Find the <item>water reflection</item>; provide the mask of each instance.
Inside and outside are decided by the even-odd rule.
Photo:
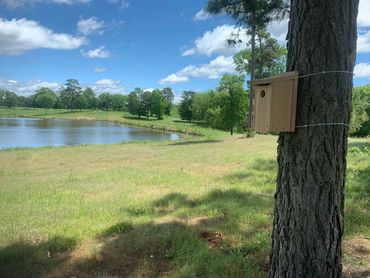
[[[153,131],[149,129],[128,127],[106,122],[82,120],[43,119],[15,118],[0,118],[0,148],[24,147],[54,146],[88,144],[109,144],[118,143],[123,141],[150,140],[179,140],[178,134],[167,134]]]

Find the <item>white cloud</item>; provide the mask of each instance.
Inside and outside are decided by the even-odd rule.
[[[158,82],[162,85],[173,84],[181,83],[189,81],[189,78],[184,76],[179,76],[176,74],[172,74],[161,80]]]
[[[198,78],[205,77],[209,79],[219,79],[223,75],[229,73],[235,73],[235,65],[233,61],[233,56],[220,56],[207,64],[203,64],[198,66],[190,65],[179,71],[177,75],[181,77],[193,77]]]
[[[94,70],[94,72],[98,73],[102,73],[107,71],[107,68],[105,67],[95,67]]]
[[[145,91],[152,92],[154,91],[154,88],[147,88],[142,90],[145,92]]]
[[[365,27],[370,26],[370,1],[368,0],[360,0],[358,18],[358,26],[361,27]]]
[[[370,31],[366,31],[368,32],[361,32],[358,34],[357,43],[357,52],[360,53],[366,53],[370,52]]]
[[[163,85],[168,84],[173,84],[178,83],[190,81],[189,80],[190,77],[197,78],[220,79],[224,74],[229,74],[236,73],[235,69],[235,65],[233,61],[233,56],[220,56],[208,63],[209,64],[205,64],[194,66],[196,65],[190,65],[184,68],[176,73],[172,74],[158,82]]]
[[[112,4],[116,4],[119,5],[121,10],[124,10],[129,8],[130,6],[130,4],[128,0],[107,0],[105,1]]]
[[[86,52],[83,50],[81,50],[81,54],[86,57],[89,58],[106,58],[110,57],[110,52],[106,50],[105,51],[105,46],[100,46],[100,47],[96,49],[90,50]]]
[[[277,40],[280,45],[286,45],[286,38],[288,30],[288,21],[273,21],[267,26],[267,30],[271,35],[271,36]]]
[[[202,9],[194,16],[193,20],[196,21],[203,21],[208,19],[212,17],[212,15],[207,12],[203,9]]]
[[[246,29],[237,27],[233,25],[223,25],[217,27],[211,31],[207,31],[203,36],[196,39],[195,42],[195,47],[188,49],[183,50],[182,56],[188,56],[196,54],[210,56],[214,54],[230,55],[235,53],[246,47],[246,43],[249,39],[246,33]],[[227,39],[234,38],[235,34],[239,34],[239,39],[242,40],[242,43],[238,43],[237,45],[233,46],[228,45]]]
[[[36,90],[40,89],[42,87],[47,87],[53,90],[57,90],[61,87],[59,83],[54,82],[50,82],[38,80],[35,80],[26,82],[22,82],[14,80],[0,80],[0,88],[8,90],[17,93],[15,94],[26,96],[34,94]]]
[[[66,4],[71,5],[78,4],[82,3],[83,4],[91,2],[91,0],[0,0],[0,5],[5,6],[8,8],[13,9],[25,6],[26,5],[32,5],[38,3],[47,3]]]
[[[370,80],[370,64],[368,63],[361,63],[356,65],[354,70],[355,74],[355,78],[369,78]]]
[[[186,49],[182,51],[182,56],[191,56],[195,54],[196,50],[195,48],[190,48],[192,49]]]
[[[21,18],[23,19],[16,19],[8,20],[0,18],[0,55],[13,55],[20,54],[27,51],[39,48],[58,49],[66,50],[79,48],[79,47],[87,42],[83,37],[78,37],[63,33],[55,33],[51,30],[41,26],[38,22]]]
[[[122,85],[120,80],[105,79],[101,79],[92,85],[91,88],[98,94],[106,92],[114,94],[122,94],[126,92],[126,88],[123,86]]]
[[[86,35],[95,34],[102,34],[103,32],[102,28],[104,27],[104,21],[98,21],[96,17],[91,17],[87,19],[81,19],[77,24],[77,28],[80,33],[86,36]]]
[[[8,80],[0,79],[0,88],[14,92],[19,95],[28,96],[34,94],[36,90],[40,89],[42,87],[47,87],[55,91],[57,91],[64,86],[56,82],[51,82],[38,80],[34,80],[26,82],[24,82],[13,80]],[[114,94],[120,93],[121,94],[126,92],[126,88],[122,85],[120,80],[104,79],[100,80],[87,86],[91,88],[98,94],[105,92],[108,92]],[[86,86],[81,86],[84,88]]]

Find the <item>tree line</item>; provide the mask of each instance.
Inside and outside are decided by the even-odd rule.
[[[40,88],[33,94],[29,96],[19,96],[15,93],[10,91],[0,89],[0,106],[11,107],[45,108],[45,114],[50,109],[69,109],[72,111],[86,109],[98,109],[108,111],[108,110],[129,112],[134,115],[143,116],[155,116],[159,119],[163,119],[164,114],[169,115],[173,105],[174,94],[171,88],[165,88],[161,90],[155,90],[152,92],[142,90],[138,87],[128,95],[118,94],[111,94],[107,92],[96,95],[92,88],[82,89],[77,79],[68,79],[62,89],[56,92],[49,88],[45,87]]]
[[[141,88],[137,88],[128,95],[128,112],[133,115],[137,115],[139,118],[144,117],[155,116],[158,120],[162,120],[164,115],[170,115],[173,104],[174,94],[171,88],[165,88],[161,90],[156,89],[151,92],[147,91],[143,91]]]

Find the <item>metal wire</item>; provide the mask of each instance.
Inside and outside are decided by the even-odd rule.
[[[316,73],[315,73],[304,75],[297,77],[300,78],[298,79],[303,78],[311,76],[319,75],[323,74],[336,73],[344,73],[348,74],[355,75],[353,72],[345,71],[324,71]]]
[[[311,124],[296,126],[296,128],[303,128],[319,126],[332,126],[330,125],[338,126],[342,126],[349,127],[350,129],[350,125],[343,123],[319,123],[315,124]]]
[[[309,127],[326,126],[342,126],[349,127],[350,129],[350,125],[343,123],[319,123],[315,124],[311,124],[296,126],[296,128],[305,128]],[[346,71],[321,71],[323,72],[314,73],[300,76],[297,78],[303,78],[311,76],[326,74],[333,73],[343,73],[352,75],[356,75],[352,72]]]

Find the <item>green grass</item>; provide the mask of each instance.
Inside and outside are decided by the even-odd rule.
[[[0,276],[13,277],[72,277],[113,276],[178,277],[265,277],[268,264],[276,172],[276,136],[257,136],[253,138],[231,137],[224,134],[223,138],[195,140],[191,138],[176,142],[171,141],[49,148],[0,150]],[[346,193],[345,230],[347,246],[344,250],[344,264],[352,267],[348,273],[359,272],[369,268],[368,255],[359,258],[355,247],[359,245],[369,248],[370,226],[369,188],[370,180],[370,141],[366,139],[350,139]],[[91,112],[83,112],[75,115],[86,115]]]

